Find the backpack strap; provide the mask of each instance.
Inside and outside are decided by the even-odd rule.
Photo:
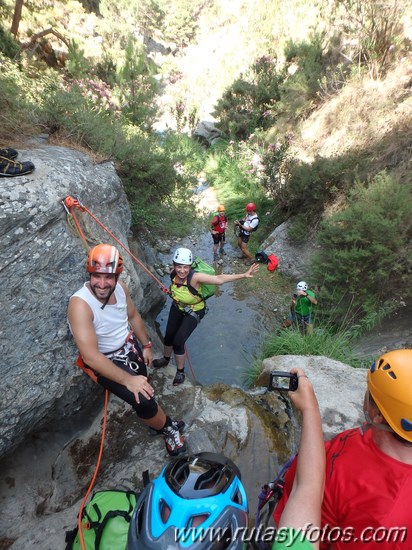
[[[110,519],[117,517],[123,517],[126,522],[130,523],[133,511],[132,505],[130,510],[128,511],[117,510],[109,511],[105,516],[96,533],[95,546],[95,550],[103,550],[103,547],[100,547],[101,540],[105,528]]]
[[[191,285],[191,280],[194,274],[194,270],[192,269],[191,269],[188,275],[187,280],[187,285],[189,290],[194,296],[198,296],[201,297],[199,292],[196,288]]]
[[[215,215],[212,220],[211,223],[212,226],[215,227],[219,224],[219,216],[217,215]]]
[[[187,286],[188,290],[195,296],[197,296],[201,297],[199,292],[196,288],[191,285],[191,280],[193,276],[195,270],[191,269],[186,279],[186,284],[181,285],[183,286]],[[176,271],[174,269],[170,274],[171,281],[173,282],[176,275]]]
[[[129,504],[128,510],[109,510],[103,518],[100,508],[97,504],[92,504],[97,517],[97,521],[92,521],[85,509],[84,512],[84,517],[90,522],[90,526],[95,532],[95,539],[94,550],[101,550],[100,545],[104,530],[109,520],[118,517],[122,517],[129,524],[134,510],[134,505],[131,500],[133,496],[137,499],[137,495],[132,491],[126,491],[125,495]]]

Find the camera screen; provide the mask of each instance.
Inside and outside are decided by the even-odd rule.
[[[274,390],[283,391],[295,391],[298,386],[298,379],[296,374],[292,374],[288,372],[272,371],[270,374],[270,380],[268,389],[272,391]]]

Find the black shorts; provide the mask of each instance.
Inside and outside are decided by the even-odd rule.
[[[241,230],[239,234],[239,238],[245,243],[249,243],[248,242],[250,238],[250,233],[246,233]]]
[[[153,418],[158,413],[158,405],[154,398],[148,399],[139,393],[139,402],[138,404],[133,393],[128,390],[125,386],[103,376],[96,372],[97,378],[97,382],[102,386],[132,406],[138,417],[147,420]],[[108,357],[117,367],[127,372],[133,376],[141,375],[147,377],[147,368],[143,358],[142,352],[134,336],[132,339],[132,349],[123,354],[121,349],[113,355]]]
[[[225,233],[220,233],[222,234],[212,234],[213,242],[215,244],[219,244],[220,242],[224,243],[225,241]]]

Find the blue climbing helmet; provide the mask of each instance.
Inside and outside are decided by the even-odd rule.
[[[163,469],[159,476],[147,484],[139,498],[130,523],[127,550],[171,549],[176,550],[241,550],[243,546],[242,536],[248,524],[248,509],[246,493],[241,482],[240,471],[232,461],[222,455],[205,452],[177,458]]]

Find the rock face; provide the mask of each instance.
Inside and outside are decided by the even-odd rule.
[[[193,132],[193,136],[201,142],[207,145],[212,145],[218,141],[223,138],[223,133],[216,127],[214,122],[208,121],[201,121]]]
[[[79,152],[65,148],[39,144],[32,149],[21,151],[19,158],[32,161],[37,168],[31,175],[0,179],[1,196],[0,213],[0,243],[3,257],[2,276],[2,302],[1,353],[2,357],[0,399],[0,456],[11,451],[24,439],[25,435],[46,419],[69,416],[88,399],[90,384],[73,365],[77,353],[66,324],[67,299],[85,282],[85,249],[77,233],[70,227],[61,201],[68,195],[79,195],[86,206],[100,220],[126,245],[131,218],[126,196],[112,163],[94,164],[90,158]],[[127,271],[126,276],[136,304],[144,313],[162,297],[143,270],[136,272],[129,258],[125,257]],[[85,213],[77,214],[91,245],[110,240],[105,232]]]
[[[309,264],[311,256],[316,252],[316,247],[309,242],[295,244],[288,239],[288,222],[284,222],[283,224],[279,225],[261,245],[259,248],[268,254],[275,254],[279,259],[279,263],[278,270],[285,275],[293,278],[297,280],[307,280],[307,267]]]

